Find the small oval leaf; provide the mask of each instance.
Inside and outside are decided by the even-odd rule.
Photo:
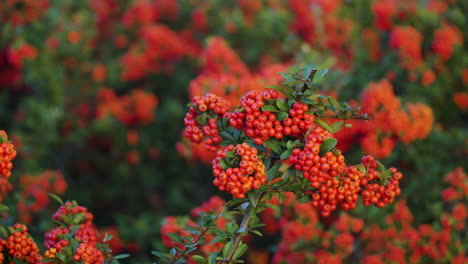
[[[330,139],[325,139],[323,143],[320,146],[320,150],[319,155],[322,156],[326,153],[331,150],[336,146],[337,142],[338,141],[334,138],[328,138]]]

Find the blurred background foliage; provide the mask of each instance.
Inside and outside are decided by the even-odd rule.
[[[432,224],[447,207],[440,194],[447,187],[442,178],[457,167],[468,169],[467,125],[468,95],[468,37],[467,24],[468,2],[464,1],[312,0],[208,0],[133,0],[74,1],[70,0],[8,0],[0,3],[0,127],[9,133],[19,153],[11,179],[15,191],[2,202],[17,210],[7,220],[29,223],[33,233],[40,235],[47,227],[47,220],[56,207],[44,193],[55,192],[64,198],[76,200],[94,213],[97,227],[118,230],[123,250],[132,252],[134,262],[147,260],[151,248],[161,248],[160,225],[163,216],[185,214],[217,192],[212,182],[210,164],[212,154],[182,138],[183,121],[189,96],[211,92],[238,100],[242,92],[278,83],[281,79],[277,73],[293,65],[315,64],[332,69],[320,87],[323,91],[358,105],[397,99],[398,104],[394,119],[409,119],[409,126],[386,128],[382,125],[391,121],[379,116],[379,122],[354,122],[356,129],[344,130],[340,139],[346,147],[347,159],[355,163],[364,152],[373,154],[404,171],[403,194],[417,224]],[[381,224],[389,210],[366,211],[358,208],[353,215]],[[58,188],[40,181],[59,182],[58,177],[45,177],[47,170],[59,171],[67,188]],[[383,79],[389,80],[391,93],[379,92]],[[23,183],[27,177],[37,177],[34,189]],[[369,99],[373,81],[380,98]],[[425,104],[412,113],[407,102]],[[417,130],[419,134],[405,141],[404,136]],[[463,246],[467,246],[465,227]],[[382,144],[387,139],[391,146]]]

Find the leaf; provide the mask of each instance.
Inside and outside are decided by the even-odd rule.
[[[329,151],[335,147],[337,143],[337,140],[334,138],[328,138],[330,139],[325,139],[323,143],[320,146],[320,148],[319,155],[322,156]]]
[[[328,69],[319,69],[315,75],[313,81],[315,83],[319,83],[323,80],[325,75],[328,73]]]
[[[344,122],[342,121],[337,121],[333,123],[332,123],[330,127],[333,131],[333,133],[336,133],[341,130],[344,125]]]
[[[290,106],[284,102],[280,100],[278,100],[276,101],[276,105],[281,111],[285,112],[289,112],[290,110]]]
[[[367,174],[367,170],[366,167],[360,164],[358,165],[356,165],[356,167],[357,169],[365,174]]]
[[[199,255],[194,255],[193,254],[192,259],[199,264],[205,264],[209,262],[203,257]]]
[[[63,200],[58,196],[52,193],[48,193],[50,197],[57,201],[58,202],[62,205],[64,204]]]
[[[241,246],[240,244],[233,255],[233,260],[237,259],[243,255],[246,251],[247,249],[247,245],[245,244],[241,244]]]
[[[266,174],[268,181],[269,182],[275,177],[278,172],[279,167],[280,169],[281,163],[277,163],[275,164],[268,170]]]
[[[312,68],[306,68],[304,74],[304,79],[308,79],[310,76],[313,70]]]
[[[275,112],[280,112],[280,111],[276,106],[272,105],[266,105],[261,108],[262,111]]]
[[[346,128],[351,128],[352,126],[352,124],[350,123],[348,123],[344,125]]]
[[[282,150],[280,145],[278,144],[277,140],[271,139],[268,140],[264,142],[266,147],[270,148],[272,151],[278,154],[281,154]]]
[[[230,241],[226,243],[223,249],[223,256],[226,257],[227,257],[233,246],[233,245],[232,241]]]
[[[310,195],[306,195],[304,196],[300,199],[298,201],[299,204],[304,204],[312,201],[312,199]]]
[[[0,212],[3,211],[8,211],[9,209],[9,207],[5,205],[1,204],[0,205]]]
[[[220,165],[223,170],[225,170],[229,168],[230,166],[226,159],[222,158],[220,160]]]
[[[257,230],[251,230],[250,232],[255,234],[259,236],[263,236],[261,232]]]
[[[278,170],[278,171],[283,172],[285,172],[288,168],[292,166],[292,164],[290,164],[287,162],[283,162]]]
[[[172,233],[168,233],[168,236],[174,241],[178,243],[183,243],[183,239],[176,234]]]
[[[292,167],[288,168],[285,172],[284,171],[282,176],[283,180],[286,180],[290,178],[290,176],[291,176],[295,173],[295,169]]]
[[[177,252],[178,251],[174,248],[171,248],[169,252],[170,254],[175,256]]]
[[[330,104],[333,111],[335,112],[339,112],[342,108],[340,103],[333,97],[330,96],[327,98]]]
[[[276,120],[278,121],[282,121],[286,119],[287,117],[288,119],[289,114],[285,112],[280,112],[276,114]]]
[[[114,259],[118,259],[116,260],[126,258],[130,256],[129,254],[120,254],[116,256],[115,255]]]
[[[315,122],[318,125],[325,129],[331,133],[333,133],[333,129],[326,123],[323,121],[319,119],[315,119],[314,123]]]
[[[257,207],[257,202],[253,193],[249,192],[247,195],[251,205],[252,205],[253,208]]]
[[[292,154],[293,149],[287,149],[287,150],[283,152],[280,156],[281,161],[282,160],[285,160],[289,158]]]
[[[195,120],[198,124],[204,126],[202,125],[206,125],[208,117],[209,116],[205,113],[206,114],[203,114],[195,118]]]
[[[232,143],[236,143],[236,139],[232,136],[234,135],[232,135],[226,131],[221,131],[220,134],[222,138],[232,142]]]
[[[305,103],[306,104],[312,104],[313,102],[313,100],[307,97],[303,97],[302,99],[301,97],[301,102]]]
[[[109,241],[114,237],[106,232],[104,236],[103,242],[105,242]]]
[[[213,252],[209,255],[208,259],[208,263],[210,264],[214,264],[216,261],[216,257],[217,259],[218,254],[217,252]]]
[[[380,161],[376,161],[378,166],[377,168],[378,170],[379,171],[383,173],[385,172],[385,167]]]

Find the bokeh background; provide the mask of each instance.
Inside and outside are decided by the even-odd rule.
[[[183,138],[183,120],[190,97],[210,92],[225,97],[235,106],[245,92],[281,82],[280,73],[295,65],[313,64],[331,70],[319,88],[325,93],[362,108],[374,118],[370,121],[355,121],[338,135],[340,147],[355,164],[363,154],[372,154],[403,172],[402,195],[396,204],[382,210],[358,208],[349,215],[361,227],[351,231],[337,226],[344,218],[339,212],[327,219],[293,214],[272,216],[267,238],[251,238],[250,263],[300,263],[294,257],[312,254],[317,261],[358,262],[378,263],[382,261],[433,263],[464,263],[468,247],[467,213],[468,181],[468,47],[468,2],[463,0],[178,0],[5,0],[0,2],[0,128],[8,132],[19,153],[10,180],[0,180],[0,195],[14,212],[4,220],[11,223],[18,221],[29,224],[32,233],[40,238],[50,225],[50,216],[58,206],[47,194],[51,192],[84,205],[95,215],[95,223],[102,230],[113,233],[116,252],[129,252],[132,256],[126,263],[149,263],[154,260],[149,251],[164,248],[161,226],[169,221],[174,229],[187,222],[187,217],[176,220],[165,216],[188,215],[190,211],[215,195],[228,199],[213,186],[210,164],[213,154]],[[307,237],[301,237],[305,230],[315,230]]]

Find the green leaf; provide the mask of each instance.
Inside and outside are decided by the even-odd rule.
[[[192,258],[196,263],[201,264],[205,264],[209,262],[203,257],[199,255],[193,255]]]
[[[208,117],[209,116],[205,113],[195,118],[195,120],[198,124],[204,126],[202,125],[206,125]]]
[[[333,129],[326,123],[323,121],[319,119],[315,119],[314,123],[315,122],[318,125],[325,129],[331,133],[333,133]]]
[[[269,183],[278,173],[278,169],[280,168],[281,164],[282,163],[278,163],[274,164],[270,169],[269,168],[266,174],[266,175]]]
[[[104,236],[103,242],[105,242],[110,241],[113,237],[114,236],[110,235],[106,232]]]
[[[266,147],[270,148],[272,151],[278,154],[281,154],[282,150],[280,145],[278,144],[277,140],[273,139],[270,139],[264,142]]]
[[[276,105],[281,111],[285,112],[289,112],[290,110],[290,109],[289,105],[284,102],[280,100],[278,100],[276,101]]]
[[[320,146],[320,148],[319,155],[322,156],[329,151],[335,147],[337,143],[337,140],[334,138],[328,138],[330,139],[325,139],[323,143]]]
[[[58,196],[52,193],[48,193],[50,197],[57,201],[58,202],[62,205],[64,204],[63,200]]]
[[[243,255],[246,251],[247,249],[247,245],[245,244],[240,244],[233,255],[233,260],[237,259]]]
[[[234,135],[232,135],[226,131],[221,131],[220,134],[223,139],[230,141],[233,143],[236,143],[236,139],[232,136]]]
[[[386,169],[385,170],[385,166],[379,161],[376,161],[378,166],[377,168],[378,170],[379,171],[383,173],[384,173]]]
[[[351,128],[352,126],[352,124],[350,123],[348,123],[344,125],[346,128]]]
[[[356,165],[356,167],[357,169],[365,174],[367,174],[367,170],[366,167],[360,164],[358,165]]]
[[[332,123],[330,127],[333,131],[333,133],[336,133],[341,130],[344,125],[344,122],[342,121],[337,121],[333,123]]]
[[[214,264],[215,263],[218,256],[218,253],[217,252],[213,252],[209,255],[208,259],[208,263],[210,264]]]
[[[255,196],[255,194],[251,192],[250,191],[247,195],[251,205],[252,205],[253,208],[257,207],[257,202]]]
[[[9,209],[9,207],[5,205],[1,204],[0,205],[0,212],[3,211],[8,211]]]
[[[328,99],[329,102],[332,110],[335,112],[339,112],[342,108],[340,103],[333,97],[329,96]]]
[[[285,160],[289,158],[292,154],[293,149],[287,149],[287,150],[283,152],[280,156],[281,161],[282,160]]]
[[[285,171],[284,171],[282,176],[283,180],[287,180],[288,179],[293,175],[295,174],[295,169],[292,167],[289,168]]]
[[[0,236],[6,238],[8,237],[8,233],[6,228],[2,225],[0,225]]]
[[[293,165],[291,164],[290,164],[287,162],[283,162],[278,170],[278,171],[283,172],[284,172]]]
[[[116,256],[115,255],[114,259],[118,259],[116,260],[126,258],[130,256],[129,254],[120,254]]]
[[[230,164],[228,163],[226,159],[222,158],[220,160],[220,165],[223,170],[225,170],[229,168],[230,168]]]
[[[303,204],[308,203],[312,201],[312,199],[310,195],[305,195],[300,199],[298,201],[299,204]]]
[[[272,105],[266,105],[261,108],[262,111],[275,112],[280,112],[280,111],[276,106]]]
[[[178,243],[184,244],[182,243],[184,242],[182,238],[176,234],[172,233],[168,233],[168,236],[174,241]]]
[[[328,73],[328,69],[319,69],[315,75],[313,81],[315,83],[319,83],[323,80],[325,75]]]
[[[288,119],[289,114],[285,112],[280,112],[276,114],[276,120],[278,121],[282,121],[286,119],[287,117]]]
[[[255,234],[259,236],[263,236],[261,232],[257,230],[250,230],[250,232]]]
[[[230,241],[226,243],[223,249],[223,256],[226,257],[227,257],[233,246],[233,245],[232,241]]]

